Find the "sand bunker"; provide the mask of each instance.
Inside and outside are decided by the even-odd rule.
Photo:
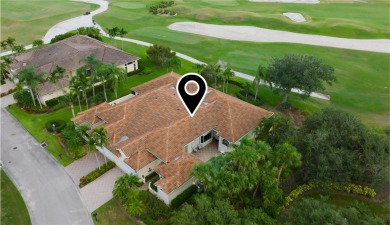
[[[295,3],[312,4],[316,4],[321,2],[318,0],[250,0],[248,1],[255,2],[259,2],[276,3]]]
[[[288,12],[290,13],[283,13],[283,15],[287,17],[291,20],[295,22],[299,22],[299,23],[307,21],[306,20],[305,18],[302,14],[298,13],[292,13]]]
[[[339,38],[326,36],[295,33],[284,31],[274,30],[261,28],[250,26],[240,26],[218,25],[208,24],[193,22],[177,22],[168,26],[169,29],[179,31],[225,39],[229,40],[276,43],[274,42],[294,43],[321,46],[340,48],[366,51],[390,53],[390,40],[386,39],[355,39]]]

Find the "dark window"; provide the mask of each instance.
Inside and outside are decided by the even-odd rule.
[[[222,142],[223,145],[228,146],[229,145],[229,141],[228,141],[225,139],[223,139]]]
[[[209,133],[203,136],[201,136],[201,143],[207,142],[207,141],[211,139],[212,135],[212,134],[210,131]]]

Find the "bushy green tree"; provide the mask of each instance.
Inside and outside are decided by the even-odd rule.
[[[383,135],[368,132],[364,125],[355,117],[343,111],[327,108],[308,117],[300,131],[296,141],[296,145],[302,154],[304,161],[303,162],[306,180],[311,179],[325,181],[337,181],[342,182],[367,180],[363,174],[369,171],[373,179],[384,171],[389,161],[389,139]]]
[[[275,147],[276,145],[281,144],[293,141],[294,137],[296,131],[294,125],[290,119],[280,114],[274,114],[273,116],[262,119],[259,124],[256,128],[254,134],[255,132],[256,139],[262,140],[269,144],[271,147]]]
[[[277,88],[276,91],[280,91],[284,93],[284,96],[280,104],[286,103],[290,92],[294,87],[303,91],[304,96],[309,96],[314,91],[323,90],[325,89],[324,82],[330,85],[337,79],[333,74],[334,68],[328,65],[324,64],[317,58],[313,56],[303,55],[286,55],[281,58],[273,58],[268,66],[267,79],[271,86],[273,85]]]
[[[383,225],[386,223],[381,219],[372,215],[373,214],[366,210],[361,210],[363,206],[357,206],[361,208],[355,208],[356,204],[351,206],[347,208],[338,208],[325,202],[325,198],[318,200],[307,198],[305,198],[298,203],[294,205],[290,211],[290,215],[283,224],[290,225],[302,225],[325,224],[331,224],[354,225]]]
[[[163,66],[165,62],[176,55],[177,54],[168,47],[160,45],[152,45],[154,46],[150,46],[147,51],[147,55],[151,62],[153,62],[155,65],[159,67]]]

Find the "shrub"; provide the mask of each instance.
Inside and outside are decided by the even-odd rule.
[[[127,73],[127,76],[131,76],[136,75],[142,72],[140,69],[138,69]]]
[[[146,75],[151,73],[154,71],[150,68],[148,67],[144,67],[146,68],[142,71],[142,74]]]
[[[262,99],[258,98],[256,101],[251,99],[247,98],[242,91],[238,92],[237,91],[236,95],[238,98],[249,103],[254,105],[259,106],[263,105],[265,101]],[[250,92],[248,95],[251,96]]]
[[[140,217],[140,218],[145,224],[150,225],[168,225],[170,224],[169,221],[156,221],[149,217],[147,216],[149,215],[143,214]]]
[[[77,34],[77,32],[76,32],[72,31],[74,32],[70,32],[63,34],[57,35],[53,38],[51,39],[50,44],[53,44],[54,43],[62,40],[68,38]]]
[[[188,199],[194,194],[198,191],[198,187],[194,185],[191,185],[191,186],[180,194],[174,199],[171,202],[171,207],[173,208],[177,208],[183,204]]]
[[[66,122],[62,120],[51,120],[47,122],[46,122],[45,126],[47,131],[50,132],[57,131],[55,132],[60,132],[65,128],[66,124]],[[53,124],[55,125],[53,131]]]
[[[324,188],[333,190],[342,191],[350,193],[364,195],[368,197],[374,197],[376,194],[375,190],[372,189],[368,187],[363,187],[363,186],[350,183],[336,183],[338,182],[331,183],[327,183],[309,182],[308,184],[304,184],[299,186],[289,193],[285,198],[285,206],[287,206],[292,202],[299,198],[301,195],[310,190],[318,188]]]
[[[153,190],[157,192],[157,187],[153,184],[156,182],[161,178],[158,177],[153,178],[151,181],[150,179],[151,184],[152,185],[150,185]]]
[[[88,184],[96,179],[111,169],[115,167],[115,163],[111,161],[108,161],[107,164],[103,164],[100,169],[98,168],[89,173],[81,178],[80,181],[80,188]]]
[[[149,193],[149,197],[147,202],[146,205],[145,214],[149,216],[151,219],[156,220],[160,220],[169,218],[170,210],[168,206],[157,198],[157,197],[152,194]]]

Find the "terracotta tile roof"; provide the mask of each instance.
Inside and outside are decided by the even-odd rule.
[[[189,154],[183,154],[176,157],[172,162],[165,164],[164,163],[157,166],[154,171],[163,177],[154,184],[161,188],[165,193],[169,194],[175,189],[179,187],[183,184],[190,178],[190,174],[193,166],[201,162],[202,161]]]
[[[129,54],[119,49],[84,35],[76,35],[50,45],[46,47],[31,51],[15,56],[11,65],[11,70],[13,74],[24,67],[31,66],[35,68],[39,72],[50,73],[57,65],[69,71],[74,71],[84,65],[83,59],[90,55],[94,55],[98,60],[104,63],[116,63],[116,65],[121,65],[128,62],[134,61],[140,59],[137,57]],[[43,95],[58,90],[65,86],[69,86],[69,79],[64,79],[62,83],[39,85],[38,88],[38,94]],[[50,90],[46,90],[47,87]]]
[[[108,148],[115,154],[120,155],[116,149],[121,149],[128,158],[126,162],[136,171],[142,168],[157,158],[168,164],[178,156],[183,155],[185,145],[189,143],[207,131],[214,130],[222,137],[234,143],[255,128],[263,117],[269,117],[272,113],[259,107],[250,104],[211,88],[194,117],[191,118],[178,97],[175,88],[179,75],[175,74],[168,74],[134,88],[140,95],[112,107],[106,103],[80,113],[73,121],[78,124],[87,121],[95,124],[103,119],[108,122],[105,125],[109,135],[109,143]]]

